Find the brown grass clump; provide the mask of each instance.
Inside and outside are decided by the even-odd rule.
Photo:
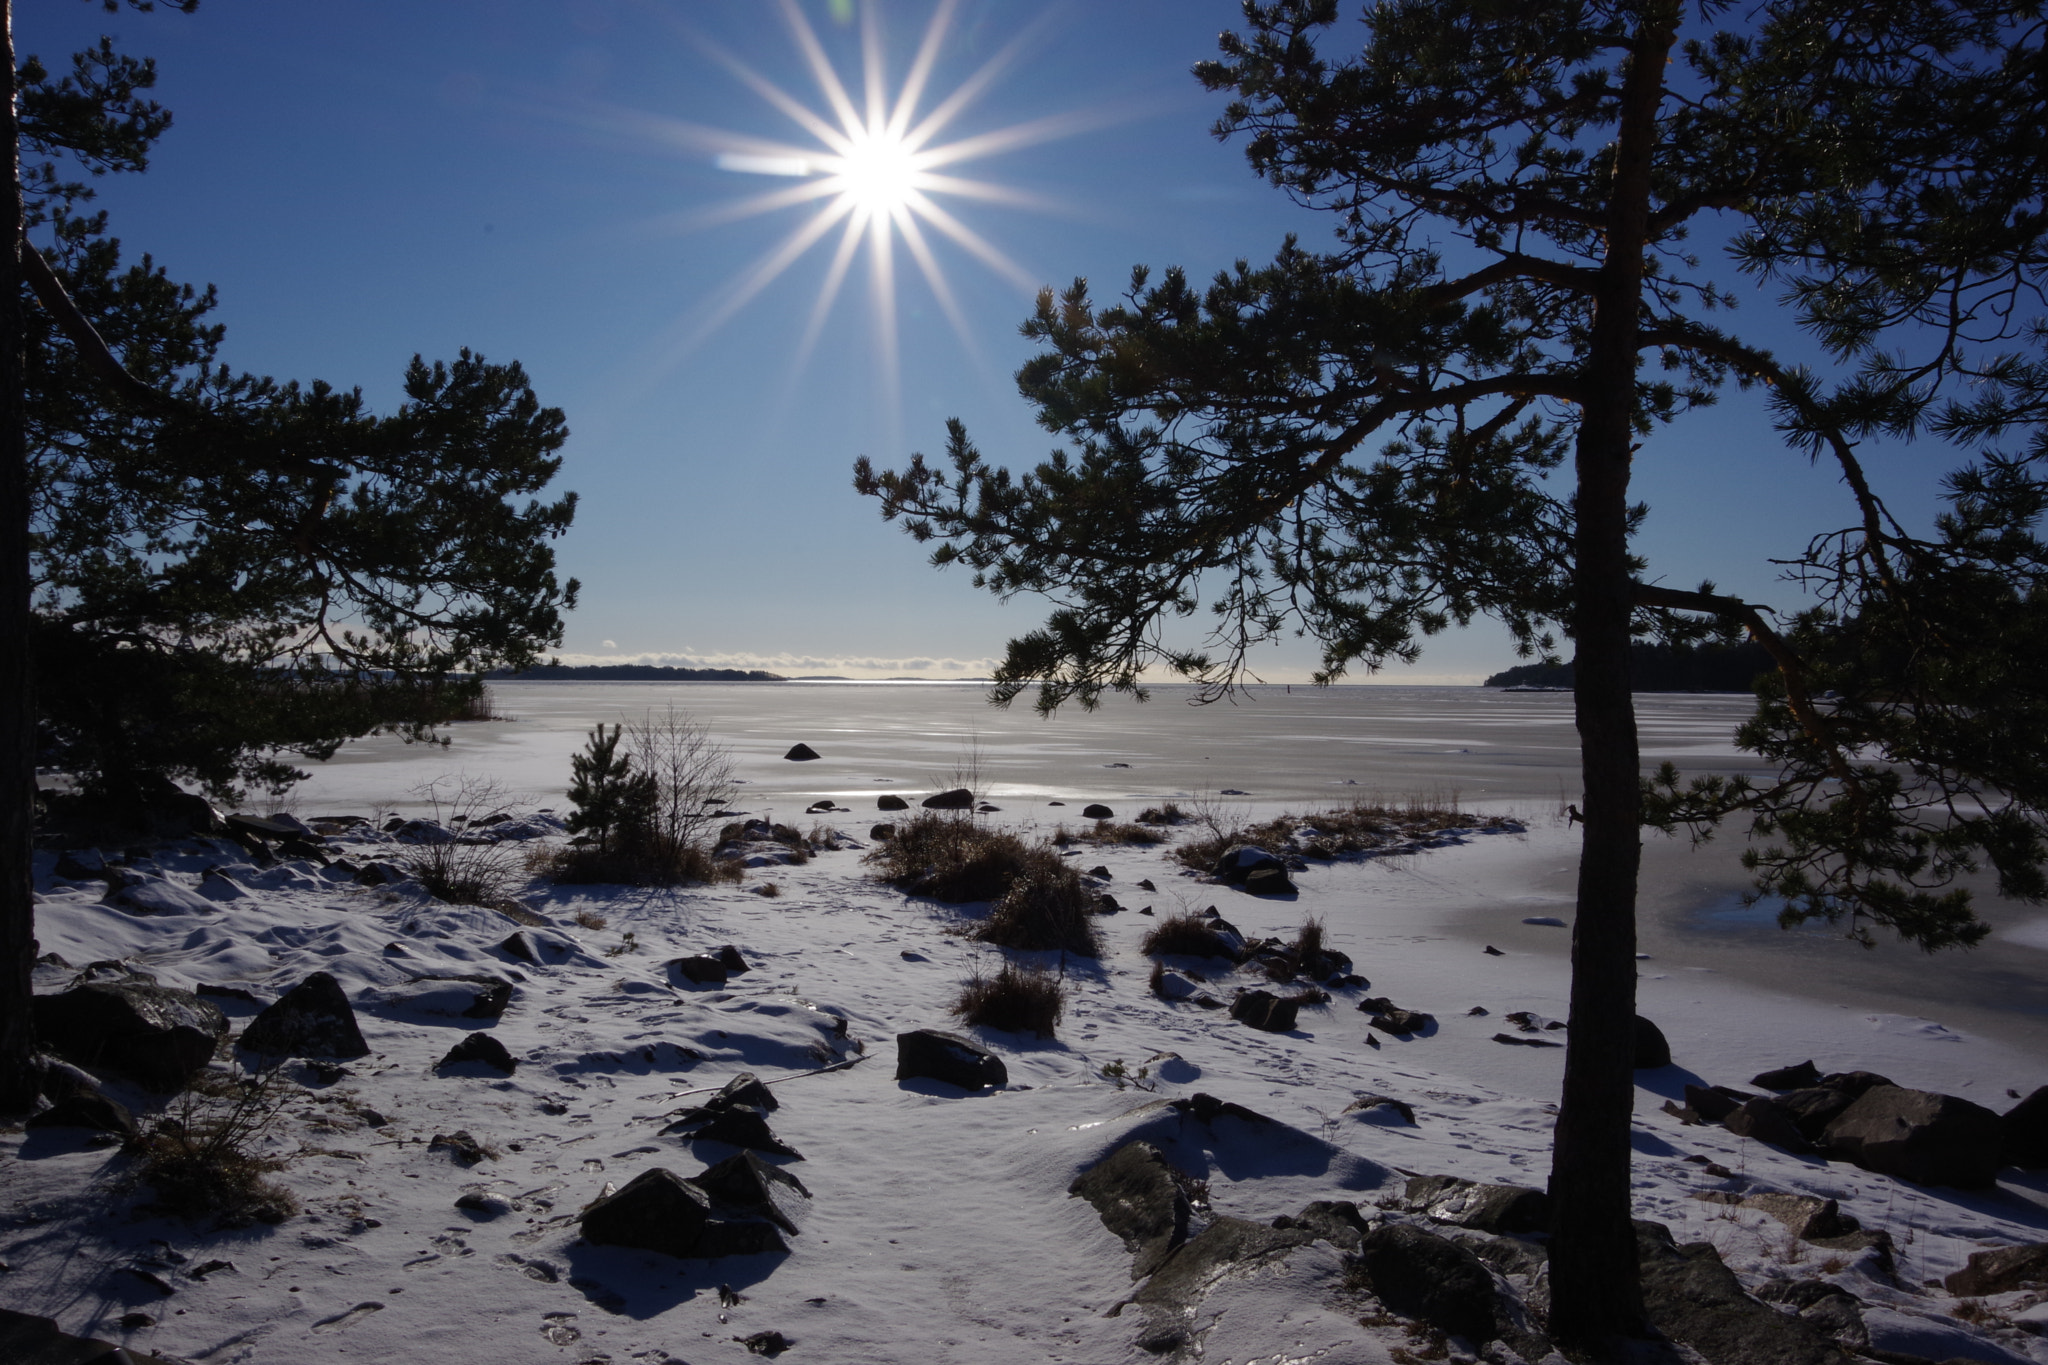
[[[1092,958],[1101,956],[1102,944],[1090,912],[1092,897],[1073,868],[1041,848],[1029,867],[992,906],[990,916],[973,934],[982,941],[1020,950],[1061,950]]]
[[[565,885],[592,885],[669,886],[688,883],[739,882],[742,870],[736,861],[715,859],[702,845],[680,845],[657,838],[627,847],[601,848],[595,844],[536,847],[527,860],[527,871]]]
[[[1147,933],[1141,944],[1141,951],[1150,956],[1194,956],[1234,958],[1235,954],[1229,945],[1201,916],[1185,913],[1166,917]]]
[[[261,1155],[254,1146],[274,1126],[293,1090],[275,1070],[211,1086],[212,1094],[193,1089],[136,1144],[140,1157],[137,1176],[155,1190],[157,1210],[172,1216],[191,1219],[209,1217],[226,1226],[281,1222],[300,1207],[295,1195],[265,1178],[285,1165],[281,1159]]]
[[[753,893],[766,898],[778,898],[781,894],[781,889],[778,883],[770,881],[752,888]]]
[[[1257,824],[1211,822],[1210,834],[1175,847],[1172,856],[1190,869],[1207,872],[1229,848],[1246,844],[1272,849],[1288,845],[1310,858],[1328,859],[1377,850],[1429,836],[1446,829],[1491,827],[1509,823],[1501,816],[1482,817],[1460,810],[1454,796],[1411,797],[1399,802],[1354,801],[1351,805],[1306,815],[1286,814]],[[1311,829],[1314,834],[1297,840],[1297,833]]]
[[[1137,816],[1137,823],[1147,825],[1177,825],[1186,822],[1192,818],[1176,803],[1169,801],[1158,807],[1148,807]]]
[[[587,909],[579,909],[573,917],[574,923],[580,927],[594,931],[604,930],[608,925],[608,917]]]
[[[1165,842],[1165,836],[1141,823],[1104,821],[1098,821],[1085,837],[1095,844],[1102,845],[1132,844],[1137,845],[1154,845]]]
[[[969,1024],[1013,1032],[1029,1031],[1046,1038],[1055,1037],[1055,1027],[1064,1014],[1066,988],[1063,979],[1043,969],[1007,963],[993,977],[984,975],[978,968],[965,984],[951,1012]]]
[[[956,903],[998,899],[1037,862],[1054,856],[1010,833],[986,828],[968,818],[936,812],[925,812],[899,824],[890,839],[867,854],[865,861],[877,867],[880,878],[912,894]]]

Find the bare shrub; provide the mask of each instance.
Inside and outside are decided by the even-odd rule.
[[[973,933],[978,940],[1021,950],[1062,950],[1093,958],[1101,955],[1102,944],[1090,912],[1093,898],[1072,866],[1040,847],[1021,876],[993,903],[989,917]]]
[[[581,928],[594,931],[601,931],[608,926],[608,917],[585,908],[577,910],[572,921]]]
[[[672,705],[662,712],[647,711],[638,722],[624,720],[608,740],[602,723],[592,735],[590,748],[576,758],[577,785],[569,793],[580,808],[570,827],[595,830],[597,838],[539,850],[529,858],[529,870],[559,883],[659,886],[739,879],[714,859],[707,834],[711,821],[732,798],[734,766],[729,751],[711,739],[709,731]]]
[[[707,729],[671,703],[663,712],[646,711],[639,722],[626,722],[626,747],[638,772],[653,776],[657,790],[648,833],[659,843],[677,846],[701,845],[712,818],[733,800],[735,766],[729,749],[715,742]]]
[[[966,983],[950,1012],[969,1024],[1013,1032],[1029,1031],[1046,1038],[1055,1037],[1055,1029],[1064,1012],[1066,986],[1062,978],[1044,969],[1006,962],[994,976],[987,976],[978,967]]]
[[[1198,914],[1184,913],[1164,918],[1146,934],[1141,944],[1141,951],[1149,956],[1192,956],[1234,958],[1235,954],[1229,943]]]
[[[155,1189],[157,1209],[180,1218],[212,1217],[229,1226],[255,1221],[277,1223],[297,1210],[299,1201],[290,1192],[266,1178],[286,1163],[258,1152],[255,1146],[275,1125],[294,1090],[275,1068],[186,1091],[145,1137],[136,1140],[140,1159],[136,1175]]]
[[[480,687],[474,694],[464,698],[455,713],[448,718],[452,722],[481,722],[501,719],[495,705],[495,695],[488,685]]]
[[[524,885],[521,854],[515,846],[466,832],[448,843],[415,845],[398,855],[398,861],[430,895],[447,902],[501,908],[514,903],[513,898]],[[508,801],[507,789],[493,779],[464,774],[439,777],[411,789],[431,806],[433,823],[452,830],[465,830],[483,817],[502,810]]]

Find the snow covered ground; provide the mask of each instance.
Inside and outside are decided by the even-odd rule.
[[[913,899],[875,881],[863,861],[874,787],[830,821],[853,845],[725,885],[664,891],[529,885],[539,964],[500,947],[518,926],[495,911],[437,903],[413,886],[367,887],[327,878],[309,861],[255,870],[231,844],[182,846],[129,865],[194,892],[213,866],[247,894],[142,916],[105,902],[106,884],[58,878],[52,855],[37,861],[41,951],[38,990],[61,990],[91,964],[117,962],[171,987],[233,986],[266,1003],[318,970],[339,979],[372,1050],[337,1077],[294,1066],[294,1096],[265,1141],[303,1210],[281,1223],[226,1230],[151,1215],[128,1156],[71,1128],[0,1132],[0,1305],[54,1318],[63,1329],[190,1361],[739,1361],[742,1338],[772,1329],[791,1342],[787,1360],[826,1362],[1108,1362],[1142,1358],[1128,1251],[1068,1184],[1133,1135],[1153,1140],[1209,1187],[1212,1213],[1266,1222],[1314,1200],[1352,1199],[1369,1213],[1415,1172],[1542,1186],[1563,1051],[1496,1043],[1508,1013],[1566,1014],[1565,929],[1523,921],[1570,914],[1554,885],[1575,835],[1525,799],[1517,829],[1461,835],[1409,856],[1310,865],[1295,897],[1258,898],[1195,877],[1154,847],[1079,847],[1125,910],[1098,919],[1109,948],[1099,962],[1066,959],[1072,998],[1056,1039],[978,1031],[1009,1065],[1009,1086],[979,1093],[894,1077],[897,1032],[958,1026],[947,1012],[965,977],[998,955],[963,935],[978,909]],[[1746,1086],[1751,1074],[1811,1057],[1822,1072],[1865,1070],[2002,1109],[2048,1081],[2048,1058],[1937,1012],[1839,989],[1790,994],[1702,968],[1679,937],[1647,935],[1640,1008],[1670,1037],[1675,1065],[1638,1074],[1636,1213],[1713,1247],[1746,1281],[1827,1278],[1862,1298],[1873,1344],[1900,1357],[2048,1361],[2048,1340],[1979,1316],[1964,1322],[1938,1282],[1982,1247],[2048,1240],[2048,1181],[2010,1171],[1995,1192],[1923,1188],[1680,1121],[1660,1111],[1688,1083]],[[772,1127],[803,1159],[782,1161],[812,1196],[789,1253],[693,1262],[582,1242],[574,1215],[606,1189],[659,1165],[688,1178],[734,1149],[661,1133],[669,1115],[745,1070],[777,1083]],[[1371,987],[1341,991],[1279,1035],[1152,994],[1138,940],[1162,915],[1212,906],[1251,937],[1287,936],[1311,913]],[[1335,1250],[1322,1243],[1261,1274],[1221,1285],[1197,1310],[1200,1357],[1209,1362],[1394,1361],[1417,1344],[1398,1324],[1364,1325]],[[1712,1191],[1814,1193],[1894,1239],[1897,1272],[1800,1244],[1766,1213],[1697,1198]],[[1368,1046],[1364,995],[1435,1015],[1435,1030]],[[662,964],[732,944],[753,969],[721,986],[691,986]],[[435,1062],[475,1030],[491,1032],[519,1062],[511,1076]],[[1159,1104],[1200,1092],[1255,1110],[1279,1126],[1207,1125]],[[1076,812],[1010,796],[988,822],[1039,833]],[[461,1017],[479,974],[515,982],[510,1007],[495,1021]],[[470,1166],[430,1142],[459,1128],[490,1154]],[[1417,1121],[1345,1107],[1368,1092],[1406,1101]],[[367,831],[335,845],[359,862],[396,851]],[[146,1117],[162,1101],[115,1082],[107,1089]],[[1263,983],[1249,969],[1205,983],[1216,995]],[[260,1005],[212,994],[238,1030]],[[2009,1318],[2037,1295],[1991,1300]]]

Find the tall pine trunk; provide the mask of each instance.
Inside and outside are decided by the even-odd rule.
[[[1584,829],[1572,947],[1572,981],[1564,1087],[1553,1143],[1550,1330],[1562,1341],[1594,1346],[1604,1338],[1647,1334],[1630,1204],[1635,998],[1635,906],[1641,842],[1639,753],[1628,671],[1633,585],[1628,558],[1628,495],[1651,160],[1667,56],[1675,40],[1677,12],[1667,3],[1647,6],[1639,22],[1623,91],[1604,255],[1595,301],[1576,451],[1575,712],[1582,750]]]
[[[0,0],[0,45],[5,87],[0,93],[0,183],[0,223],[8,240],[0,253],[0,1113],[28,1109],[36,1093],[32,1073],[31,975],[35,953],[31,867],[34,785],[34,711],[28,650],[30,591],[28,540],[28,488],[24,404],[24,328],[20,253],[22,212],[16,106],[16,72],[9,0]]]

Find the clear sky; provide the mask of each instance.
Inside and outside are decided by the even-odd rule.
[[[899,232],[886,295],[874,287],[870,238],[861,239],[828,305],[840,224],[742,300],[757,274],[830,198],[740,216],[742,201],[822,183],[822,171],[763,144],[827,150],[771,92],[834,122],[791,13],[863,109],[863,6],[842,0],[287,0],[206,0],[197,14],[104,15],[96,1],[43,0],[17,7],[17,47],[55,62],[102,31],[160,62],[159,97],[177,116],[147,175],[102,181],[102,203],[131,254],[148,251],[177,278],[219,286],[228,363],[265,374],[357,386],[388,408],[410,355],[451,356],[461,346],[524,363],[542,400],[565,410],[573,433],[561,481],[583,499],[559,558],[585,586],[562,651],[565,661],[626,660],[864,676],[981,674],[1043,606],[978,594],[959,570],[941,572],[849,486],[856,455],[889,467],[944,446],[943,419],[958,415],[991,458],[1028,467],[1053,445],[1009,380],[1030,349],[1017,332],[1036,285],[1089,276],[1100,296],[1118,291],[1134,263],[1179,264],[1201,279],[1239,258],[1267,259],[1289,230],[1325,242],[1331,223],[1284,201],[1207,131],[1222,105],[1188,74],[1238,16],[1236,0],[960,1],[937,44],[912,124],[968,91],[928,144],[981,153],[934,171],[1002,188],[1002,197],[934,193],[957,234],[927,221],[921,233],[942,294]],[[1638,462],[1637,488],[1654,509],[1643,542],[1657,578],[1686,587],[1705,577],[1764,601],[1791,600],[1769,564],[1850,515],[1836,479],[1781,448],[1757,399],[1734,395],[1655,436]],[[1431,641],[1419,666],[1378,675],[1389,682],[1472,681],[1513,661],[1502,633],[1486,628]],[[901,90],[939,8],[928,0],[879,0],[872,8],[886,90]],[[1873,453],[1874,471],[1907,506],[1924,506],[1947,457],[1926,449]],[[1314,652],[1296,641],[1258,657],[1270,681],[1305,678]],[[1749,322],[1774,312],[1767,294],[1743,284]]]

